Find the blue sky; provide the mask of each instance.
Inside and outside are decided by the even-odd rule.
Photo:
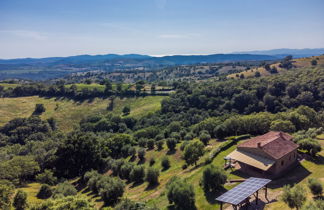
[[[317,48],[324,47],[324,0],[318,0],[163,0],[0,0],[0,58],[33,57],[65,56],[83,54],[101,54],[116,53],[120,54],[135,53],[154,55],[226,53],[236,51],[258,50],[280,48]]]

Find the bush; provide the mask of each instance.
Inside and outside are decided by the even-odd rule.
[[[149,150],[150,150],[154,149],[155,143],[156,142],[152,139],[149,139],[147,142],[147,146]]]
[[[163,170],[168,170],[166,169],[170,168],[170,161],[168,157],[166,156],[165,156],[162,158],[161,165],[163,168]]]
[[[130,177],[132,181],[138,183],[142,182],[145,176],[145,171],[143,166],[134,166],[134,167],[131,172]]]
[[[73,185],[66,181],[67,182],[65,182],[58,184],[53,194],[53,195],[55,198],[63,196],[65,197],[68,196],[72,196],[77,194],[77,190],[76,189]]]
[[[190,132],[188,133],[184,136],[184,140],[188,141],[193,139],[194,138],[194,134]]]
[[[164,141],[162,140],[160,140],[156,142],[157,149],[159,150],[159,151],[163,149],[163,147]]]
[[[146,180],[149,184],[150,185],[154,185],[158,184],[159,170],[151,167],[150,166],[147,170],[146,176]]]
[[[54,176],[52,171],[50,170],[44,169],[46,170],[42,173],[37,175],[36,177],[36,181],[42,183],[42,184],[55,185],[57,182],[57,178]]]
[[[124,106],[123,110],[122,111],[124,115],[129,115],[131,110],[129,106]]]
[[[13,206],[14,206],[16,210],[22,210],[27,209],[28,205],[27,200],[27,193],[21,190],[18,190],[18,191],[15,196],[13,202]]]
[[[123,182],[118,178],[110,178],[109,183],[105,184],[100,191],[100,193],[101,197],[105,204],[106,205],[112,205],[116,204],[123,195],[125,186]]]
[[[175,209],[186,209],[190,210],[191,209],[195,209],[195,196],[193,186],[178,178],[172,178],[168,184],[167,185],[167,196],[170,203],[174,203],[175,207]]]
[[[314,196],[321,196],[323,192],[323,187],[320,181],[316,179],[312,178],[311,178],[309,179],[308,180],[308,186],[311,192]]]
[[[146,152],[144,148],[140,148],[138,151],[138,159],[139,157],[140,161],[142,161],[146,158],[145,157]]]
[[[37,195],[37,198],[44,199],[46,199],[52,196],[53,192],[51,188],[48,184],[43,184],[40,189]]]
[[[89,201],[86,197],[80,196],[69,196],[64,198],[56,199],[49,199],[45,202],[42,202],[31,207],[31,210],[54,210],[52,209],[59,210],[81,210],[79,209],[86,210],[91,210],[95,209],[95,205],[94,204],[89,202]]]
[[[209,165],[203,172],[203,174],[201,182],[202,182],[203,188],[206,193],[211,191],[214,192],[221,190],[226,182],[227,177],[225,171],[219,167],[213,165]]]
[[[169,138],[168,140],[167,138],[167,146],[171,152],[172,151],[175,149],[177,141],[173,138]]]

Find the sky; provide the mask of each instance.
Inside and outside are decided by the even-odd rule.
[[[282,48],[324,48],[324,0],[318,0],[0,0],[0,58],[45,57],[78,55],[83,54],[127,54],[134,53],[160,56],[164,55],[185,54],[202,54],[227,53],[240,51],[259,50]]]

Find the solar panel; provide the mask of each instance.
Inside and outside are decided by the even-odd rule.
[[[251,177],[239,185],[228,191],[220,196],[216,198],[216,200],[221,202],[228,203],[235,205],[239,204],[247,198],[266,185],[271,181],[270,179],[266,179]]]

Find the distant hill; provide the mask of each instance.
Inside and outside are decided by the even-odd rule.
[[[17,78],[22,79],[43,80],[62,77],[72,73],[95,71],[113,72],[117,71],[138,70],[138,71],[157,70],[169,66],[208,63],[221,63],[243,61],[277,60],[279,57],[268,55],[234,54],[193,55],[178,55],[159,57],[154,57],[146,55],[132,54],[123,55],[111,54],[105,55],[82,55],[66,57],[33,58],[13,59],[0,59],[0,80],[2,79]]]
[[[293,49],[284,48],[280,49],[265,50],[249,51],[237,52],[235,53],[242,54],[249,54],[268,55],[280,57],[287,55],[291,55],[295,58],[306,57],[323,55],[324,53],[324,48],[318,48],[312,49],[308,48],[302,49]]]

